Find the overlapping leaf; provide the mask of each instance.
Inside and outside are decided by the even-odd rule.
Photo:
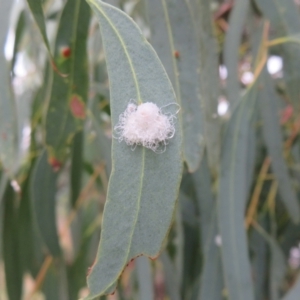
[[[88,34],[88,29],[90,17],[90,9],[85,1],[77,0],[68,0],[63,10],[58,30],[56,41],[54,58],[59,70],[68,76],[65,78],[56,73],[53,74],[53,79],[50,100],[47,111],[46,122],[45,127],[46,141],[51,157],[58,161],[63,161],[66,157],[72,138],[77,131],[82,128],[82,123],[86,116],[86,105],[88,93],[88,76],[87,53],[86,41]]]
[[[280,38],[288,37],[299,33],[300,29],[300,22],[298,9],[295,2],[291,0],[282,1],[278,0],[260,0],[255,2],[265,17],[270,20],[272,30],[271,33],[271,37]],[[299,106],[300,87],[299,83],[300,77],[300,51],[299,44],[295,44],[287,42],[282,44],[279,49],[284,61],[284,65],[283,65],[285,74],[284,79],[286,81],[287,91],[291,101],[299,112],[300,104]]]
[[[254,128],[252,116],[257,96],[257,86],[254,86],[244,97],[232,116],[225,134],[222,152],[220,180],[219,186],[218,209],[218,217],[222,243],[221,249],[226,288],[230,299],[235,300],[243,299],[250,300],[254,300],[254,292],[248,253],[247,237],[244,225],[244,219],[245,207],[249,191],[249,179],[247,167],[248,163],[248,148],[251,141],[251,132]]]
[[[86,299],[93,299],[105,293],[113,292],[117,280],[128,261],[140,254],[155,258],[159,253],[170,226],[178,192],[182,169],[181,152],[181,138],[180,125],[177,118],[175,126],[176,132],[175,136],[168,144],[166,150],[163,154],[157,154],[150,150],[139,146],[133,151],[124,143],[114,140],[112,148],[112,170],[104,212],[101,239],[96,260],[88,279],[90,294]],[[119,116],[126,108],[130,100],[134,99],[137,103],[150,102],[156,103],[159,107],[176,101],[172,86],[155,52],[142,35],[140,31],[130,18],[119,10],[99,0],[88,0],[99,20],[104,45],[110,82],[112,124],[116,125]]]
[[[12,5],[12,0],[1,1],[0,22],[0,45],[1,49],[0,58],[0,89],[1,93],[0,104],[0,160],[3,165],[5,171],[11,176],[15,170],[18,147],[18,131],[15,102],[12,93],[9,75],[9,67],[4,54],[5,44],[9,26],[9,12]]]
[[[151,42],[158,54],[171,80],[182,109],[183,152],[184,158],[187,163],[189,170],[193,172],[198,169],[204,150],[204,138],[205,134],[204,125],[204,115],[201,100],[202,94],[200,82],[200,75],[201,69],[199,44],[197,24],[193,18],[192,11],[192,7],[189,1],[173,0],[147,0],[145,3],[148,20],[151,30]]]
[[[47,159],[47,155],[46,151],[43,151],[36,163],[36,165],[32,175],[31,182],[31,195],[34,218],[35,218],[39,233],[41,236],[48,249],[53,256],[59,256],[61,252],[60,249],[57,230],[56,227],[56,204],[55,200],[56,196],[56,184],[58,173],[55,173],[52,168],[49,164]]]
[[[262,118],[263,132],[265,141],[271,160],[272,168],[278,181],[281,198],[294,222],[300,222],[300,211],[299,204],[296,193],[292,186],[290,176],[289,178],[288,169],[283,157],[283,140],[279,121],[278,100],[278,95],[275,93],[274,86],[269,75],[265,68],[260,77],[260,81],[261,87],[258,94],[259,100],[260,110]]]

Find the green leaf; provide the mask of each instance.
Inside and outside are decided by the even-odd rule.
[[[0,89],[1,93],[0,106],[0,160],[3,164],[4,170],[10,176],[12,176],[15,170],[18,145],[18,130],[16,109],[11,86],[9,74],[10,69],[5,57],[4,52],[7,34],[9,26],[9,13],[13,2],[9,0],[1,1],[0,22],[0,47],[1,51],[0,56]]]
[[[225,40],[224,49],[224,60],[229,74],[226,85],[227,85],[227,97],[231,107],[232,111],[241,98],[241,93],[240,82],[238,74],[239,54],[239,50],[243,32],[246,18],[248,12],[250,0],[240,0],[235,3],[231,12],[229,21],[229,25]]]
[[[218,69],[219,65],[218,61],[219,51],[217,43],[214,35],[210,2],[206,0],[192,0],[196,2],[195,13],[199,15],[199,18],[196,14],[194,18],[197,23],[198,33],[200,48],[200,59],[201,91],[202,109],[204,113],[205,131],[205,142],[207,150],[208,162],[210,167],[214,174],[218,171],[219,167],[220,153],[220,142],[221,138],[220,133],[220,123],[217,117],[218,100],[220,91],[219,84],[219,73]]]
[[[58,173],[54,172],[47,160],[47,152],[44,150],[37,161],[32,175],[31,182],[31,193],[33,213],[38,229],[43,241],[46,245],[52,256],[59,256],[61,252],[60,249],[58,236],[56,226],[56,213],[55,215],[56,207],[55,199],[56,197],[56,185]]]
[[[46,142],[50,156],[61,162],[65,160],[69,149],[70,143],[75,133],[81,129],[86,115],[86,105],[88,94],[88,76],[87,47],[86,43],[90,17],[90,9],[85,1],[79,0],[68,0],[63,10],[59,25],[55,46],[55,61],[60,71],[68,75],[65,79],[58,74],[53,72],[53,79],[50,100],[47,111],[45,128]]]
[[[102,294],[112,292],[118,279],[127,263],[133,258],[140,254],[154,258],[158,256],[169,229],[173,214],[178,192],[182,169],[181,150],[181,137],[180,126],[177,119],[175,123],[176,132],[175,137],[171,139],[164,153],[158,154],[141,146],[137,147],[134,151],[124,143],[113,140],[112,151],[112,172],[109,183],[107,198],[104,211],[101,238],[97,257],[88,279],[90,294],[86,299],[93,299]],[[170,82],[155,52],[142,35],[141,32],[129,17],[119,10],[101,1],[95,0],[89,1],[100,23],[110,81],[112,125],[114,126],[118,121],[119,116],[126,108],[130,100],[134,99],[137,103],[150,102],[156,103],[159,107],[176,101]]]
[[[298,274],[298,277],[294,285],[290,290],[282,299],[283,300],[298,300],[300,292],[300,277]]]
[[[16,198],[12,187],[8,184],[4,197],[4,214],[3,237],[3,257],[5,265],[5,272],[7,292],[10,300],[21,300],[22,290],[22,285],[23,271],[21,265],[19,254],[19,249],[20,245],[18,239],[18,224],[17,219]]]
[[[71,173],[71,203],[73,207],[74,207],[78,198],[80,194],[81,188],[82,175],[83,165],[83,144],[84,134],[82,130],[75,135],[72,146],[72,150]]]
[[[139,299],[148,300],[152,300],[155,298],[154,295],[154,285],[153,283],[151,266],[148,258],[144,257],[140,257],[136,259],[135,264],[137,273],[139,289]]]
[[[280,288],[286,273],[287,269],[286,259],[280,247],[275,239],[271,236],[260,226],[256,225],[255,228],[262,237],[266,240],[269,245],[270,249],[270,262],[269,283],[270,299],[274,300],[278,300],[280,298],[279,295]]]
[[[252,261],[252,266],[253,276],[255,284],[255,289],[256,299],[264,299],[266,295],[266,281],[268,273],[268,249],[266,241],[257,231],[258,230],[253,230],[250,235],[249,244],[250,242],[250,250],[253,254]],[[260,221],[261,226],[265,225],[265,218]]]
[[[300,22],[298,8],[293,0],[279,1],[281,0],[256,0],[257,5],[265,17],[269,19],[271,24],[271,34],[276,38],[291,36],[299,34],[300,28]],[[300,106],[299,104],[300,88],[299,84],[300,76],[300,52],[299,45],[291,43],[286,43],[278,47],[279,53],[283,58],[284,64],[283,62],[284,75],[283,80],[286,80],[287,92],[291,101],[299,111]]]
[[[15,38],[14,45],[13,56],[11,64],[12,73],[14,74],[14,68],[17,56],[19,46],[23,36],[24,30],[26,27],[26,14],[25,10],[22,10],[19,15],[15,31]]]
[[[31,168],[27,175],[27,177],[21,188],[22,194],[21,192],[20,204],[18,212],[18,227],[19,243],[23,246],[19,248],[20,257],[22,265],[22,269],[25,273],[29,271],[34,278],[36,277],[42,265],[44,259],[43,248],[43,243],[36,227],[33,221],[30,193],[30,176],[33,170],[33,162]]]
[[[204,257],[199,289],[198,298],[196,299],[203,300],[207,299],[214,300],[222,300],[223,280],[223,272],[221,262],[221,255],[219,246],[216,243],[216,237],[219,235],[216,205],[216,201],[212,191],[211,176],[208,165],[207,155],[205,155],[202,161],[199,169],[193,175],[194,186],[200,214],[200,222],[201,238],[202,252]]]
[[[161,254],[160,259],[163,265],[163,267],[165,282],[166,290],[170,299],[171,300],[180,300],[180,284],[178,281],[177,271],[171,259],[166,251],[165,251]],[[180,244],[179,247],[181,246]]]
[[[52,66],[54,70],[58,71],[56,64],[55,66],[55,61],[51,52],[50,45],[47,35],[46,28],[45,18],[43,8],[43,1],[41,0],[27,0],[28,5],[31,12],[35,21],[47,50]],[[61,75],[62,74],[58,75],[61,76]]]
[[[53,299],[66,300],[70,299],[68,293],[67,286],[66,269],[64,263],[64,262],[59,259],[53,262],[47,271],[47,273],[45,279],[43,283],[42,290],[44,295],[47,300]]]
[[[182,112],[183,152],[184,158],[187,163],[190,172],[196,171],[200,164],[204,149],[205,143],[204,119],[201,98],[202,95],[200,77],[201,68],[200,59],[200,53],[197,35],[197,25],[193,19],[191,4],[187,1],[177,0],[147,0],[145,2],[149,25],[151,29],[151,42],[158,54],[170,78],[176,93]]]
[[[224,138],[222,150],[221,167],[218,202],[218,212],[219,226],[222,239],[222,245],[221,249],[226,289],[231,300],[254,300],[254,293],[247,244],[247,237],[244,225],[244,215],[246,202],[248,198],[249,186],[248,169],[247,171],[249,153],[248,148],[251,141],[251,132],[254,128],[252,116],[257,96],[257,86],[255,85],[247,92],[235,111],[229,122]]]
[[[288,212],[294,222],[296,223],[300,221],[300,209],[296,193],[292,186],[290,176],[289,178],[288,169],[283,157],[283,139],[279,122],[279,112],[277,103],[281,102],[274,89],[274,86],[270,77],[265,68],[259,79],[261,87],[258,94],[259,100],[260,110],[263,126],[263,133],[268,152],[271,158],[272,169],[278,181],[279,192],[282,200],[285,205]]]

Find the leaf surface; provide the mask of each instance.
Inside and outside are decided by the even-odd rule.
[[[197,35],[197,24],[194,20],[192,14],[192,7],[189,1],[175,0],[146,0],[145,3],[148,20],[151,31],[151,42],[158,54],[171,80],[182,111],[183,152],[184,158],[191,172],[196,171],[200,164],[204,149],[204,119],[201,100],[200,71],[201,71],[199,46]]]
[[[9,26],[9,13],[13,2],[9,0],[1,1],[0,20],[0,45],[1,49],[0,58],[0,89],[1,93],[0,104],[0,160],[4,167],[4,171],[10,176],[14,173],[16,165],[18,138],[18,128],[17,121],[16,104],[13,97],[9,73],[9,65],[6,60],[4,52],[7,34]]]
[[[300,22],[298,8],[296,4],[293,0],[279,1],[281,0],[256,0],[257,5],[265,17],[270,20],[271,26],[271,38],[281,38],[299,34],[300,28]],[[284,79],[286,82],[287,92],[291,101],[299,111],[300,107],[299,103],[300,91],[299,81],[300,79],[300,53],[299,44],[287,42],[277,47],[277,52],[279,49],[280,54],[283,58]]]
[[[235,111],[229,122],[224,138],[222,150],[221,167],[218,202],[218,214],[219,226],[222,239],[222,245],[221,249],[226,289],[231,300],[240,300],[238,299],[250,300],[254,300],[254,294],[248,250],[246,231],[244,227],[244,215],[246,202],[248,198],[249,186],[249,178],[247,169],[249,153],[248,149],[251,138],[251,132],[254,126],[252,119],[253,111],[257,96],[256,91],[257,87],[255,85],[244,97]]]
[[[274,86],[266,69],[265,68],[260,77],[261,88],[258,95],[259,99],[260,111],[262,119],[264,140],[269,154],[270,155],[273,172],[278,181],[279,192],[282,200],[285,205],[288,212],[295,223],[300,222],[300,211],[299,204],[296,193],[292,186],[290,177],[288,171],[288,169],[283,157],[283,139],[279,121],[279,112],[277,103],[280,101],[274,89]]]
[[[101,238],[96,260],[88,277],[88,285],[90,289],[90,295],[85,299],[93,299],[98,296],[113,291],[117,280],[127,263],[133,258],[141,254],[154,258],[158,256],[170,226],[177,198],[182,169],[181,146],[181,134],[178,118],[175,122],[176,133],[174,138],[170,140],[165,152],[161,154],[157,154],[150,150],[140,146],[133,151],[124,143],[113,140],[112,151],[112,172],[109,183],[107,198],[104,211]],[[154,50],[142,35],[141,32],[129,17],[119,10],[101,1],[91,0],[89,2],[99,20],[105,52],[110,82],[111,106],[112,125],[114,126],[118,121],[119,116],[126,108],[130,100],[134,99],[137,103],[154,102],[160,107],[176,101],[171,84]]]
[[[86,43],[90,16],[90,9],[85,1],[77,0],[68,0],[64,7],[60,21],[56,40],[54,57],[57,65],[61,72],[69,75],[65,78],[54,72],[50,99],[47,111],[45,128],[46,142],[50,156],[61,162],[64,161],[67,155],[71,141],[76,132],[82,128],[83,121],[86,116],[86,105],[88,94],[88,76],[87,47]]]
[[[55,172],[53,170],[49,164],[47,159],[47,155],[46,151],[43,151],[36,163],[32,176],[31,181],[31,193],[33,212],[37,227],[43,241],[46,245],[52,256],[60,256],[60,249],[56,225],[56,218],[55,209],[56,205],[55,201],[56,195],[56,183],[58,174]]]

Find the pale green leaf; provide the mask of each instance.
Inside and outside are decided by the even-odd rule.
[[[65,161],[71,141],[76,132],[82,129],[83,121],[86,117],[86,106],[88,94],[88,76],[87,47],[86,43],[88,34],[90,15],[90,9],[86,2],[81,0],[68,0],[63,9],[58,29],[58,33],[56,38],[54,59],[61,72],[69,75],[65,79],[58,74],[53,72],[53,79],[49,104],[47,110],[45,129],[45,139],[50,156],[59,161]]]
[[[184,158],[191,172],[196,171],[200,164],[204,149],[204,119],[202,107],[200,75],[201,70],[199,46],[197,32],[197,24],[194,20],[192,14],[192,7],[189,1],[175,0],[147,0],[145,3],[148,20],[151,31],[151,42],[165,67],[174,87],[177,97],[182,109],[183,152]]]
[[[164,153],[158,154],[141,146],[136,147],[134,151],[124,143],[113,140],[112,151],[112,172],[109,183],[107,198],[104,211],[101,238],[97,257],[88,279],[90,294],[86,299],[91,299],[113,291],[117,281],[127,263],[133,258],[140,254],[154,258],[158,256],[169,229],[173,214],[177,197],[182,168],[181,149],[181,136],[179,120],[177,118],[175,124],[176,132],[175,137],[171,139]],[[119,116],[126,108],[130,100],[134,100],[139,104],[145,102],[154,102],[160,107],[176,101],[172,86],[154,50],[141,34],[141,32],[129,17],[119,10],[99,0],[88,0],[91,6],[95,12],[100,24],[110,82],[112,126],[118,122]]]
[[[257,96],[257,86],[254,86],[244,97],[238,106],[229,122],[224,138],[222,153],[218,203],[218,212],[219,226],[222,239],[222,245],[221,249],[226,289],[231,300],[254,300],[254,294],[253,284],[251,276],[251,270],[248,252],[247,237],[244,225],[244,215],[246,202],[248,198],[249,186],[249,178],[247,169],[249,154],[248,148],[251,141],[251,132],[254,127],[252,116]]]
[[[224,59],[229,75],[227,79],[227,97],[233,111],[235,106],[241,99],[241,93],[240,82],[238,73],[239,55],[239,50],[241,42],[245,21],[249,7],[250,0],[238,0],[234,5],[230,15],[228,31],[227,32],[224,47]]]
[[[47,158],[47,154],[45,150],[44,150],[37,161],[32,175],[31,182],[31,191],[32,207],[34,216],[38,230],[41,236],[43,241],[46,245],[48,249],[53,256],[59,256],[61,251],[60,250],[58,235],[56,227],[56,204],[55,200],[56,196],[56,183],[58,174],[55,172],[53,170],[49,164]]]
[[[258,95],[259,99],[260,111],[262,119],[263,130],[264,138],[271,161],[273,171],[278,181],[279,186],[278,187],[281,198],[285,205],[288,212],[295,223],[300,222],[300,211],[299,204],[296,193],[292,185],[287,166],[283,157],[283,139],[279,121],[279,112],[277,104],[280,100],[274,89],[274,85],[266,69],[264,69],[260,77],[260,81],[261,87]]]
[[[12,176],[15,170],[18,145],[18,130],[16,109],[16,105],[14,100],[11,86],[9,73],[10,69],[4,53],[9,24],[10,10],[13,2],[10,0],[1,1],[0,20],[0,47],[1,51],[0,56],[0,89],[1,93],[0,104],[0,160],[4,167],[4,171],[8,173],[9,176]]]

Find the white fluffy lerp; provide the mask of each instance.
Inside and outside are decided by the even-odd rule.
[[[167,141],[173,137],[175,133],[175,129],[173,120],[176,116],[169,114],[164,114],[156,104],[151,102],[148,102],[137,105],[133,103],[129,103],[126,109],[119,117],[119,122],[114,128],[117,134],[119,142],[124,140],[126,144],[132,146],[133,151],[137,145],[141,145],[152,150],[157,153],[160,152],[164,152],[167,144]],[[162,144],[162,150],[158,150]]]

